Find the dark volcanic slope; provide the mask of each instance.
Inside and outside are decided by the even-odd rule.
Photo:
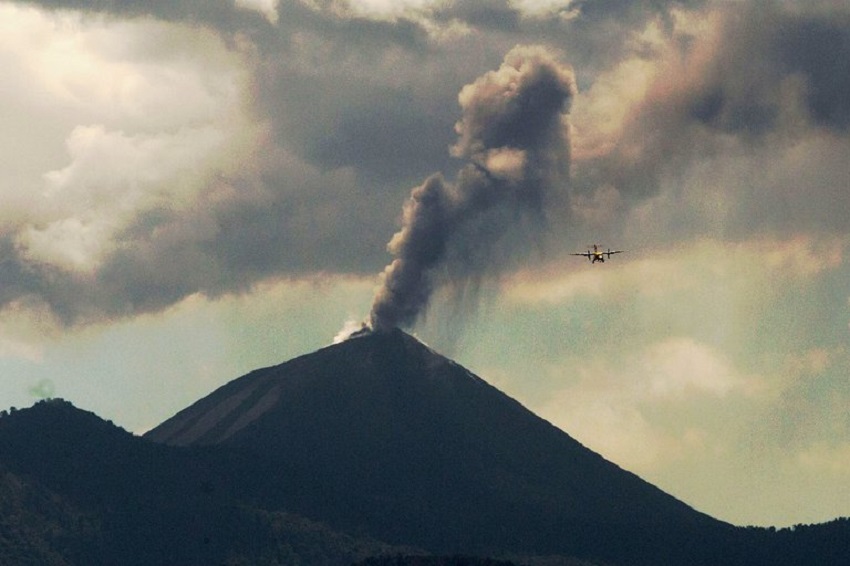
[[[149,432],[146,438],[175,445],[226,445],[265,465],[264,482],[253,495],[343,528],[366,532],[387,541],[416,544],[437,551],[494,551],[594,554],[601,543],[616,555],[618,545],[634,553],[652,555],[661,564],[659,551],[677,553],[726,530],[726,525],[707,517],[597,455],[459,365],[444,358],[400,330],[363,336],[236,379]]]
[[[322,525],[280,510],[270,510],[235,498],[241,484],[252,485],[251,466],[242,467],[225,448],[209,449],[177,448],[148,442],[64,401],[50,400],[10,414],[0,413],[0,565],[45,566],[148,565],[194,566],[252,564],[302,564],[306,566],[330,566],[350,564],[369,556],[406,551],[369,539],[335,532]]]

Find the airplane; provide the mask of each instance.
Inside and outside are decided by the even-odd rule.
[[[591,263],[602,262],[604,263],[606,254],[610,260],[611,255],[619,253],[623,253],[623,250],[611,250],[610,248],[606,251],[599,250],[598,245],[593,244],[593,249],[583,253],[574,253],[570,255],[587,257]]]

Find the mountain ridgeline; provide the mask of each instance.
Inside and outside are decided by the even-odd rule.
[[[411,336],[397,330],[363,336],[269,369],[256,371],[219,389],[148,433],[146,438],[164,443],[190,446],[220,444],[245,452],[269,465],[271,479],[262,495],[307,516],[321,518],[344,530],[365,529],[388,542],[409,543],[440,552],[491,553],[504,550],[553,554],[582,547],[593,535],[625,541],[636,534],[673,528],[694,534],[724,529],[724,525],[692,509],[594,453],[462,367],[433,352]]]
[[[279,564],[424,563],[424,556],[479,556],[441,563],[482,563],[483,556],[527,564],[591,565],[850,564],[850,526],[846,520],[783,531],[735,527],[705,515],[606,460],[476,376],[399,330],[366,334],[234,380],[175,415],[140,438],[62,401],[45,402],[0,418],[0,564]]]

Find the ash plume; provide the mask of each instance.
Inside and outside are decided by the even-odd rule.
[[[453,184],[439,174],[434,174],[413,190],[403,209],[402,226],[388,244],[388,249],[396,258],[384,269],[382,284],[374,299],[369,319],[370,326],[377,331],[413,325],[426,309],[435,290],[442,285],[462,285],[497,270],[511,259],[511,248],[519,248],[546,226],[546,208],[569,179],[569,131],[566,116],[576,89],[572,70],[558,62],[545,48],[518,46],[508,53],[499,69],[487,73],[462,89],[459,96],[462,117],[455,127],[460,139],[451,149],[453,155],[468,160]],[[509,234],[519,236],[507,245],[502,242]]]

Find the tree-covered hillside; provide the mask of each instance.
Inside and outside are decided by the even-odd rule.
[[[287,480],[285,472],[272,470],[261,457],[226,446],[174,447],[150,442],[58,399],[0,416],[0,565],[87,566],[105,564],[137,565],[166,564],[175,566],[256,565],[346,566],[359,562],[364,566],[555,566],[711,565],[750,566],[842,566],[850,563],[850,518],[819,525],[799,525],[789,529],[739,528],[711,532],[701,544],[692,548],[676,547],[676,525],[669,525],[664,543],[675,546],[653,556],[634,553],[642,534],[651,537],[660,531],[588,528],[572,535],[585,546],[582,554],[539,552],[516,553],[505,550],[488,555],[428,556],[436,552],[412,544],[380,542],[365,521],[359,530],[342,531],[319,517],[306,518],[288,508],[285,501],[263,498],[265,484]],[[404,509],[396,520],[416,520],[416,508]],[[657,541],[647,540],[645,548],[660,548]],[[630,537],[626,542],[611,535],[625,533]]]

